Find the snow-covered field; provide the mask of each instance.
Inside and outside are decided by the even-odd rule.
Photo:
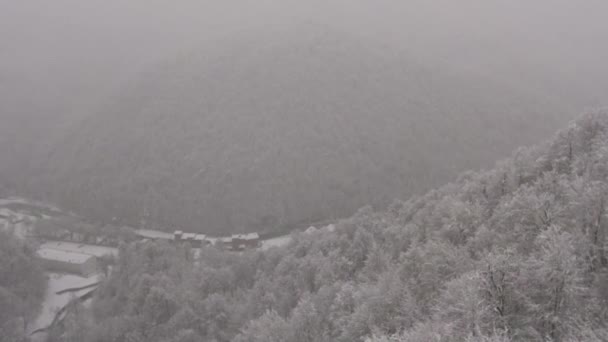
[[[34,322],[28,326],[28,332],[30,333],[39,329],[48,327],[53,320],[56,312],[65,306],[73,297],[86,293],[89,289],[78,292],[68,293],[58,295],[57,292],[67,289],[82,287],[98,282],[100,279],[100,275],[96,275],[88,278],[84,278],[76,275],[72,275],[51,273],[47,273],[49,279],[45,297],[40,314]],[[45,336],[42,332],[33,336],[33,341],[44,341]]]
[[[102,246],[91,245],[68,242],[53,241],[49,241],[42,244],[39,248],[44,248],[61,250],[70,252],[74,252],[91,255],[98,257],[101,257],[109,255],[116,256],[118,255],[118,250],[117,248]]]

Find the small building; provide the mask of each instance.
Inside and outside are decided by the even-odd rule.
[[[152,230],[141,229],[135,231],[135,235],[141,238],[151,240],[158,241],[162,240],[171,241],[175,239],[175,233],[173,234],[165,232]]]
[[[37,236],[40,238],[54,240],[67,240],[70,238],[70,234],[72,234],[66,229],[38,229],[37,232]]]
[[[203,234],[189,233],[185,233],[181,231],[176,231],[174,234],[174,241],[179,242],[185,242],[189,243],[191,247],[199,248],[204,246],[210,244],[211,241],[207,238],[207,236]]]
[[[230,250],[233,249],[233,241],[232,237],[219,237],[221,238],[217,238],[215,242],[215,245],[221,247],[221,248]]]
[[[53,272],[78,274],[84,277],[88,277],[96,273],[98,268],[96,257],[91,255],[80,253],[47,248],[42,248],[37,251],[37,255],[46,269]]]
[[[258,233],[251,233],[249,234],[238,234],[232,236],[232,250],[238,251],[246,249],[255,248],[259,247],[260,243],[260,238]]]
[[[194,242],[195,240],[196,234],[192,233],[184,233],[182,236],[182,241]]]
[[[203,247],[210,244],[210,241],[208,240],[206,235],[202,234],[196,234],[194,239],[195,243],[194,242],[195,247]]]

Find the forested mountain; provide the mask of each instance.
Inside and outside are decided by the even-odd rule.
[[[608,265],[606,246],[608,183],[608,111],[586,114],[553,137],[551,141],[529,148],[523,148],[488,171],[464,173],[458,180],[422,196],[395,202],[388,211],[376,212],[368,207],[338,224],[337,230],[297,234],[289,246],[262,252],[251,251],[238,256],[210,248],[203,249],[200,258],[194,260],[186,247],[151,243],[123,247],[119,261],[111,277],[100,287],[91,310],[78,309],[69,315],[64,325],[52,333],[56,341],[172,341],[302,342],[337,341],[442,341],[607,341]]]
[[[31,188],[46,192],[50,200],[97,219],[116,217],[138,227],[143,220],[162,229],[176,227],[209,233],[266,230],[297,223],[346,216],[365,204],[380,206],[425,190],[470,167],[478,167],[518,146],[550,133],[569,116],[554,94],[523,90],[498,82],[494,79],[416,60],[412,54],[335,30],[306,26],[289,29],[263,30],[235,36],[220,49],[206,48],[162,65],[142,75],[99,112],[76,127],[41,165]]]
[[[428,190],[464,169],[485,166],[517,145],[545,138],[571,118],[567,115],[606,102],[608,48],[603,15],[608,7],[604,1],[591,0],[583,7],[566,0],[537,1],[523,6],[509,1],[393,0],[290,0],[236,1],[182,0],[178,5],[160,0],[59,0],[51,1],[0,1],[0,196],[15,195],[56,202],[102,222],[116,217],[129,224],[190,229],[209,232],[271,229],[297,222],[350,215],[360,204],[382,204]]]
[[[45,291],[46,278],[31,248],[20,241],[11,234],[0,229],[0,341],[4,342],[15,341],[25,341],[26,325],[35,317],[40,307]]]

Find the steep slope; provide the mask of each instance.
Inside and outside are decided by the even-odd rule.
[[[270,229],[293,223],[346,216],[367,202],[377,205],[424,190],[463,169],[480,166],[520,144],[532,141],[553,131],[566,115],[551,104],[554,99],[524,93],[489,80],[434,67],[408,58],[408,54],[337,32],[292,29],[268,31],[237,37],[226,49],[200,51],[161,66],[144,75],[97,114],[76,129],[51,156],[41,180],[53,200],[97,218],[117,217],[135,225],[145,222],[165,227],[173,225],[206,232]]]

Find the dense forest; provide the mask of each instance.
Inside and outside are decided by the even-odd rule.
[[[36,317],[45,293],[46,277],[43,273],[31,247],[14,237],[12,233],[0,229],[0,342],[18,342],[25,341],[27,324]]]
[[[206,247],[196,259],[186,246],[153,243],[124,246],[114,271],[97,292],[91,309],[75,308],[52,334],[55,341],[79,342],[110,341],[188,342],[193,341],[278,342],[365,341],[375,342],[482,341],[606,341],[608,337],[608,259],[606,253],[608,182],[608,111],[597,111],[581,117],[544,144],[520,149],[488,171],[463,173],[456,181],[424,195],[393,203],[387,211],[375,211],[365,206],[352,217],[341,221],[334,232],[297,233],[291,245],[262,252],[251,251],[238,255]]]
[[[36,167],[37,172],[30,182],[37,195],[99,221],[115,217],[132,226],[146,225],[162,229],[179,228],[207,233],[221,233],[270,230],[302,223],[351,216],[360,206],[386,207],[391,201],[425,191],[464,170],[493,162],[496,156],[505,156],[520,144],[531,143],[539,136],[548,136],[570,116],[555,93],[541,93],[486,77],[416,60],[405,51],[371,43],[338,30],[306,26],[289,29],[267,30],[230,37],[222,49],[206,48],[153,68],[139,77],[94,115],[75,127]]]

